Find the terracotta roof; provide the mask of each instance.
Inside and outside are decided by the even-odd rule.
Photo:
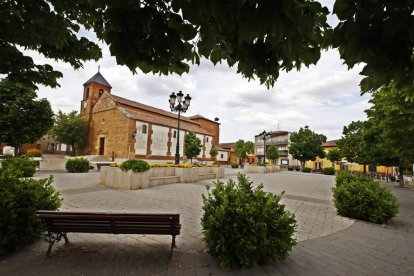
[[[89,83],[94,82],[95,82],[111,88],[113,88],[112,87],[100,73],[101,72],[98,72],[87,81],[82,85],[85,85]]]
[[[336,147],[337,145],[337,141],[338,143],[339,139],[334,140],[328,141],[322,144],[322,147]]]
[[[203,119],[217,124],[221,124],[217,121],[211,120],[203,116],[199,115],[196,115],[188,117],[193,120],[194,119]]]
[[[154,116],[143,112],[136,108],[129,106],[123,106],[122,108],[134,119],[146,122],[164,126],[173,128],[177,128],[177,120],[176,118],[161,116]],[[193,124],[186,124],[188,125],[182,124],[180,128],[180,129],[190,131],[192,131],[196,133],[208,135],[213,136],[213,135],[204,129],[202,128],[197,124],[191,123]]]
[[[219,151],[230,151],[230,149],[226,149],[216,146],[214,147]]]
[[[178,115],[174,113],[170,112],[157,108],[137,102],[120,97],[113,94],[107,94],[111,97],[117,102],[123,105],[148,111],[166,116],[173,118],[176,120],[178,119]],[[193,121],[189,118],[181,115],[180,117],[182,121],[184,121],[195,124],[199,126],[200,124],[194,121]]]
[[[219,146],[220,147],[224,149],[230,149],[234,147],[236,143],[234,142],[232,143],[220,143]]]

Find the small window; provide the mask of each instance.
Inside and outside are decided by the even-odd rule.
[[[177,134],[177,131],[174,131],[173,134],[173,138],[176,138]]]
[[[85,97],[86,99],[89,98],[89,88],[86,89]]]
[[[221,154],[221,158],[224,158],[224,156],[225,155]]]
[[[101,95],[105,92],[104,91],[103,89],[99,89],[99,95]]]
[[[142,133],[145,134],[147,133],[147,127],[148,126],[144,125],[142,127]]]
[[[209,137],[207,137],[206,140],[207,144],[209,141]]]

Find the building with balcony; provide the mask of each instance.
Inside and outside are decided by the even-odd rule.
[[[266,162],[272,162],[272,161],[265,158],[265,154],[264,145],[265,144],[267,150],[271,146],[276,146],[278,149],[279,157],[274,163],[281,166],[286,167],[291,166],[289,167],[299,166],[299,162],[290,155],[288,150],[289,142],[290,132],[286,131],[271,131],[267,133],[265,142],[263,136],[259,135],[255,135],[255,154],[258,162],[262,162],[266,160]]]

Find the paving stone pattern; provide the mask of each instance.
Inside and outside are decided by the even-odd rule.
[[[215,185],[210,181],[182,184],[174,184],[133,191],[121,191],[99,185],[99,173],[93,172],[86,174],[71,174],[61,173],[55,174],[55,186],[61,193],[64,199],[62,210],[114,211],[125,212],[176,212],[181,214],[182,232],[177,238],[177,244],[172,261],[167,262],[171,238],[167,236],[141,235],[69,234],[70,244],[65,246],[62,242],[54,247],[51,257],[45,258],[47,243],[41,240],[13,255],[0,259],[0,275],[251,275],[414,275],[414,239],[412,222],[414,217],[414,190],[392,188],[394,193],[398,196],[401,207],[400,214],[389,225],[374,225],[337,216],[331,198],[331,189],[335,178],[328,176],[288,172],[268,174],[253,174],[249,176],[256,186],[262,182],[266,191],[278,194],[285,190],[282,202],[286,205],[287,209],[295,214],[298,224],[297,238],[299,242],[286,260],[269,265],[246,270],[232,270],[220,269],[215,259],[207,254],[200,223],[202,213],[201,204],[201,194],[206,192],[205,185]],[[235,178],[237,170],[227,169],[226,178]],[[39,172],[38,177],[46,175]]]

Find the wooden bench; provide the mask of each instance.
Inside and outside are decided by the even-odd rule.
[[[40,210],[35,213],[35,216],[43,220],[46,225],[48,234],[46,239],[49,243],[49,247],[47,253],[48,257],[55,242],[59,242],[63,238],[68,243],[67,233],[71,232],[82,233],[99,233],[122,234],[143,234],[166,235],[172,235],[172,240],[170,258],[172,257],[173,249],[175,246],[175,237],[180,234],[181,225],[179,222],[180,214],[148,214],[126,213],[81,212],[59,211],[44,211]]]

